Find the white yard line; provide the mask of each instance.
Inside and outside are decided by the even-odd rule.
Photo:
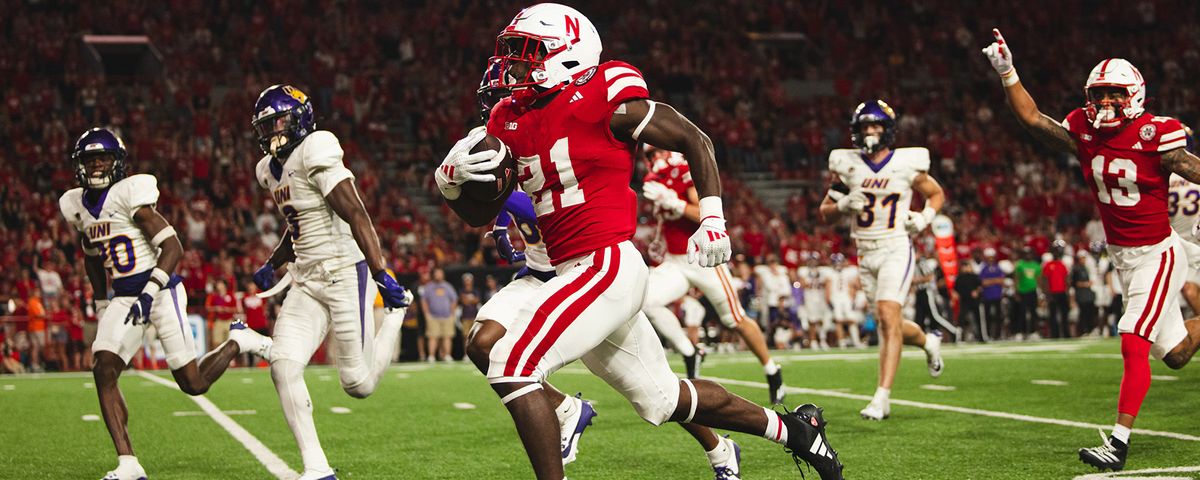
[[[290,468],[286,463],[259,440],[224,413],[212,402],[204,396],[189,396],[193,401],[219,425],[238,441],[276,478],[282,480],[289,480],[297,478],[299,474]],[[178,386],[173,382],[143,371],[135,372],[141,377],[167,387],[179,390]]]
[[[1165,480],[1177,478],[1189,479],[1194,478],[1190,476],[1184,477],[1165,477],[1152,475],[1142,476],[1140,474],[1177,473],[1200,472],[1200,465],[1194,466],[1185,466],[1122,471],[1118,472],[1094,473],[1074,477],[1074,480],[1091,480],[1116,479],[1125,479],[1129,480],[1138,479],[1144,479]]]
[[[918,408],[1013,420],[1088,429],[1106,429],[1112,426],[1066,420],[962,407],[922,402],[894,399],[889,402],[894,405],[900,405]],[[872,400],[873,396],[847,393],[830,390],[790,387],[785,387],[788,394],[814,395],[866,401]],[[1139,435],[1157,436],[1181,440],[1200,442],[1200,436],[1171,432],[1140,429],[1134,429],[1133,432]],[[706,377],[711,380],[728,385],[737,385],[765,389],[769,386],[764,383],[722,378]]]

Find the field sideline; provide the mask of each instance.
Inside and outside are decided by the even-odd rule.
[[[1100,444],[1096,427],[1111,427],[1122,368],[1117,341],[1076,341],[946,347],[947,372],[937,380],[928,378],[920,350],[907,350],[893,395],[892,418],[883,422],[865,422],[856,415],[875,389],[876,351],[776,352],[789,388],[788,405],[811,402],[825,407],[831,444],[840,451],[847,478],[973,479],[1120,478],[1200,478],[1200,366],[1173,371],[1153,361],[1154,382],[1140,416],[1126,473],[1098,475],[1076,459],[1077,448]],[[357,401],[342,392],[332,367],[313,367],[306,372],[323,446],[342,479],[409,478],[532,478],[532,474],[509,417],[480,375],[466,364],[395,364],[374,397]],[[124,374],[122,384],[130,410],[132,439],[142,464],[155,479],[289,478],[302,466],[267,370],[230,370],[205,397],[192,398],[175,391],[168,371]],[[100,478],[116,461],[102,422],[89,373],[0,376],[0,441],[10,448],[0,461],[1,478]],[[579,459],[565,470],[571,479],[646,478],[712,478],[702,451],[681,428],[669,425],[655,429],[639,419],[623,399],[580,366],[571,365],[551,378],[563,392],[583,391],[600,413],[582,440]],[[749,354],[710,355],[702,372],[753,401],[764,402],[767,395],[761,368]],[[743,478],[799,478],[799,473],[781,447],[751,435],[732,434],[742,447]],[[676,354],[671,361],[679,372],[683,365]]]

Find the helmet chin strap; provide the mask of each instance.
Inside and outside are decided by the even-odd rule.
[[[875,135],[868,135],[863,138],[863,140],[865,147],[869,152],[873,152],[878,150],[878,146],[880,142],[879,136]]]
[[[278,155],[278,150],[287,144],[288,140],[285,135],[280,134],[272,137],[270,144],[270,150],[273,155]]]

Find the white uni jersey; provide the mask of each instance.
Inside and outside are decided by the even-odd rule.
[[[1184,239],[1193,239],[1193,229],[1200,217],[1200,186],[1190,182],[1176,174],[1172,173],[1169,180],[1168,211],[1172,228]]]
[[[75,188],[62,195],[59,204],[61,213],[76,230],[83,234],[92,245],[101,251],[105,266],[114,280],[134,275],[154,268],[157,263],[158,249],[152,246],[134,220],[134,213],[143,206],[154,205],[159,197],[156,178],[151,175],[139,174],[122,179],[103,191],[95,198],[85,197],[83,188]]]
[[[862,191],[867,199],[867,205],[851,223],[853,239],[876,240],[908,236],[904,224],[912,199],[912,185],[915,178],[929,169],[930,159],[928,149],[920,147],[905,147],[894,150],[878,164],[873,164],[856,149],[834,149],[829,156],[829,169],[839,180],[852,190]]]
[[[848,265],[843,268],[831,271],[828,277],[830,297],[835,299],[854,300],[851,296],[851,285],[858,276],[858,268],[852,265]]]
[[[258,161],[255,174],[261,186],[269,190],[280,212],[284,215],[293,244],[297,265],[301,270],[330,261],[325,267],[329,271],[358,262],[365,258],[355,242],[349,225],[336,214],[325,198],[339,183],[355,177],[342,163],[343,152],[335,135],[327,131],[317,131],[304,138],[282,163],[269,155]]]

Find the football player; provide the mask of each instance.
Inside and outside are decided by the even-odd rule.
[[[746,320],[737,295],[730,282],[732,275],[725,264],[708,269],[687,261],[688,238],[694,233],[699,222],[699,198],[686,160],[681,154],[651,147],[646,147],[646,155],[650,163],[650,169],[643,184],[643,196],[654,205],[655,214],[659,217],[662,241],[651,246],[651,256],[662,258],[661,263],[651,270],[645,302],[642,307],[656,330],[671,342],[672,346],[684,356],[690,378],[695,378],[699,368],[700,358],[695,347],[683,332],[678,319],[668,306],[686,295],[690,286],[701,290],[716,310],[721,321],[726,327],[738,333],[762,364],[769,386],[769,402],[782,405],[784,394],[781,368],[770,356],[762,331],[757,322]],[[665,255],[654,254],[663,248],[665,242]]]
[[[1194,230],[1200,215],[1200,185],[1186,181],[1176,173],[1172,173],[1169,178],[1168,207],[1172,228],[1184,241],[1180,243],[1186,251],[1189,262],[1189,272],[1181,293],[1193,313],[1200,314],[1200,250]],[[1192,141],[1193,132],[1185,124],[1183,127],[1187,141],[1186,147],[1189,152],[1193,152]]]
[[[1177,298],[1187,276],[1188,257],[1179,235],[1172,230],[1168,211],[1169,171],[1189,182],[1200,183],[1200,159],[1186,151],[1186,132],[1178,120],[1145,112],[1146,81],[1129,61],[1117,58],[1104,59],[1091,70],[1084,87],[1086,103],[1059,122],[1042,113],[1016,74],[1011,50],[998,30],[993,28],[995,42],[982,50],[1002,80],[1008,104],[1021,124],[1049,149],[1079,157],[1084,179],[1094,193],[1107,240],[1109,256],[1123,286],[1125,309],[1118,322],[1124,367],[1113,432],[1097,447],[1079,449],[1079,459],[1090,466],[1117,471],[1123,469],[1129,452],[1131,428],[1151,384],[1150,354],[1174,369],[1182,368],[1200,347],[1200,317],[1184,321]]]
[[[804,252],[805,265],[800,266],[797,270],[797,276],[804,291],[804,303],[800,311],[803,326],[806,330],[809,342],[809,347],[815,350],[828,350],[826,338],[827,324],[833,320],[825,290],[826,279],[833,275],[829,268],[821,265],[822,256],[820,252],[814,251]]]
[[[166,360],[180,389],[190,395],[202,395],[222,375],[236,355],[244,351],[259,352],[270,348],[270,340],[256,341],[241,334],[245,324],[235,323],[230,338],[197,362],[192,332],[185,319],[186,293],[174,271],[184,252],[175,230],[156,209],[159,194],[156,177],[145,174],[126,176],[126,149],[121,139],[107,129],[93,128],[84,133],[76,142],[71,155],[79,187],[63,193],[59,203],[62,215],[79,232],[85,259],[85,271],[97,298],[94,302],[98,320],[97,333],[92,348],[94,355],[93,373],[102,414],[118,455],[118,466],[103,477],[107,480],[145,479],[146,474],[133,451],[127,428],[128,416],[126,405],[117,380],[140,348],[148,325],[153,325],[166,353]],[[108,277],[112,279],[113,299],[107,299]]]
[[[538,288],[556,275],[537,224],[537,218],[533,204],[528,195],[515,189],[504,204],[490,234],[496,244],[498,255],[512,263],[525,262],[512,281],[503,288],[484,305],[477,316],[476,326],[469,334],[468,355],[483,374],[487,374],[492,346],[504,336],[515,321],[519,310],[537,292]],[[561,456],[564,466],[574,461],[578,453],[578,443],[583,432],[596,414],[590,402],[563,394],[547,381],[542,381],[550,405],[557,405],[555,411],[559,424]],[[719,437],[712,430],[697,424],[683,424],[684,428],[696,438],[704,449],[717,478],[736,478],[740,473],[740,448],[732,439]],[[485,73],[478,94],[483,117],[486,121],[494,104],[508,95],[509,91],[494,86],[499,78],[497,68],[490,67]],[[514,225],[527,246],[524,251],[515,251],[508,236],[509,225]]]
[[[864,419],[883,420],[890,415],[890,393],[899,365],[903,345],[919,346],[925,351],[930,375],[937,378],[943,370],[939,334],[926,335],[915,322],[902,318],[901,310],[907,298],[915,267],[913,247],[910,237],[924,230],[943,206],[944,196],[941,186],[928,172],[930,162],[928,149],[918,147],[893,148],[897,127],[895,113],[889,105],[879,99],[861,103],[854,111],[851,121],[851,139],[856,149],[835,149],[830,153],[829,166],[835,184],[820,206],[820,215],[829,222],[852,216],[851,235],[857,246],[860,284],[869,301],[874,303],[879,324],[880,354],[880,369],[877,388],[872,400],[860,413]],[[925,206],[920,212],[909,210],[914,190],[925,198]]]
[[[848,333],[850,345],[856,348],[865,347],[860,338],[859,326],[856,317],[855,301],[861,287],[857,267],[847,264],[845,255],[838,253],[831,255],[832,273],[826,280],[825,291],[827,305],[831,306],[833,319],[836,323],[835,330],[835,336],[838,348],[845,348]]]
[[[286,419],[300,449],[304,470],[300,480],[335,479],[319,441],[312,416],[313,408],[302,371],[331,328],[337,347],[337,363],[342,389],[352,397],[365,398],[373,392],[394,355],[405,310],[413,298],[387,271],[378,237],[355,186],[353,173],[343,165],[343,151],[334,133],[316,129],[312,104],[301,90],[288,85],[275,85],[264,90],[256,101],[252,122],[263,157],[256,166],[256,176],[261,186],[270,192],[288,227],[269,260],[253,275],[257,286],[267,292],[276,283],[275,272],[290,260],[289,275],[294,281],[282,304],[274,329],[274,345],[269,357],[272,375]],[[378,331],[374,332],[373,305],[377,292],[388,310]]]
[[[498,36],[496,62],[500,62],[504,86],[514,93],[493,108],[486,132],[500,139],[517,159],[519,185],[532,199],[539,229],[556,276],[546,282],[521,306],[510,329],[491,347],[487,379],[512,415],[538,479],[562,479],[562,463],[554,440],[559,427],[541,382],[560,367],[578,359],[628,399],[643,418],[653,424],[676,421],[757,434],[787,446],[797,460],[809,461],[824,478],[841,478],[841,465],[824,434],[825,423],[819,408],[808,404],[782,415],[735,396],[714,382],[676,378],[670,368],[661,344],[641,310],[649,270],[631,241],[635,225],[636,197],[628,185],[633,169],[635,144],[641,142],[685,153],[700,195],[701,224],[691,239],[690,256],[708,267],[728,262],[730,249],[721,206],[719,179],[710,141],[693,124],[669,106],[649,100],[645,82],[634,67],[616,60],[600,64],[601,42],[593,24],[575,9],[557,4],[539,4],[522,10]],[[473,226],[488,225],[500,207],[462,199],[460,185],[469,179],[457,174],[435,176],[439,187],[453,209]],[[438,169],[483,176],[479,180],[495,182],[494,175],[477,173],[497,166],[472,162],[469,150],[484,137],[474,134],[460,141]]]

